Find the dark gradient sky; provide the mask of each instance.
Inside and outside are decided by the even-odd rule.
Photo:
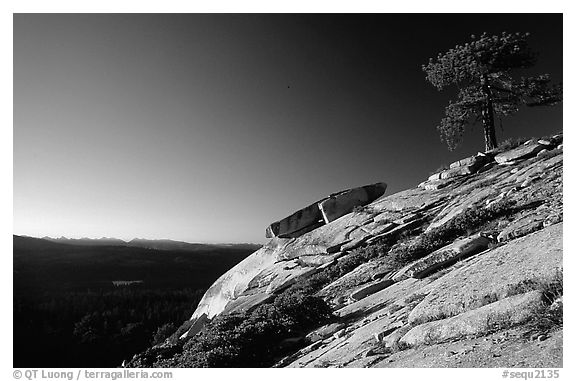
[[[439,92],[426,81],[420,66],[430,58],[482,32],[531,32],[531,46],[541,54],[536,68],[526,73],[549,72],[556,81],[562,81],[562,15],[405,15],[391,14],[349,15],[132,15],[18,14],[14,16],[14,233],[36,236],[168,238],[195,242],[263,242],[266,225],[332,192],[378,181],[389,183],[388,194],[415,186],[439,166],[484,149],[480,126],[467,133],[464,143],[456,152],[448,152],[435,128],[453,91]],[[562,106],[528,110],[503,120],[503,130],[497,129],[498,137],[540,136],[562,130]]]

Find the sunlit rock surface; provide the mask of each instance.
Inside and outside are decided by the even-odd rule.
[[[331,222],[342,216],[352,212],[354,208],[364,206],[375,200],[384,194],[387,186],[385,183],[377,183],[371,185],[340,191],[303,208],[284,218],[269,225],[266,230],[266,237],[296,238],[323,225]]]
[[[427,348],[448,348],[447,340],[476,343],[474,348],[483,348],[483,337],[495,334],[487,328],[495,317],[509,323],[511,328],[499,328],[525,356],[521,361],[511,355],[499,365],[511,367],[517,364],[561,367],[561,332],[551,332],[542,342],[549,356],[547,362],[538,358],[532,342],[525,342],[523,329],[542,297],[537,285],[561,274],[563,250],[563,157],[562,134],[501,152],[480,153],[452,163],[451,167],[434,175],[414,188],[384,196],[386,185],[374,185],[374,193],[362,195],[364,187],[337,193],[311,205],[269,227],[270,234],[275,236],[265,245],[218,279],[206,293],[193,315],[189,336],[197,333],[205,322],[220,314],[248,311],[268,301],[294,283],[304,282],[307,277],[336,265],[356,252],[383,242],[393,245],[404,240],[444,229],[466,210],[483,210],[502,201],[510,202],[510,211],[484,224],[482,228],[466,232],[441,248],[422,253],[415,259],[399,268],[385,255],[374,257],[326,284],[316,293],[334,309],[335,321],[308,333],[302,348],[278,362],[277,366],[302,367],[374,367],[427,365],[456,366]],[[469,366],[487,366],[485,356],[490,351],[485,348],[464,358]],[[415,358],[418,351],[430,354],[428,359]],[[498,349],[506,350],[507,341],[500,341]]]

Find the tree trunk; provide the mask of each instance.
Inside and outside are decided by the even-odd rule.
[[[482,74],[481,81],[482,89],[486,97],[485,103],[482,109],[482,118],[484,130],[485,144],[485,150],[488,151],[497,147],[497,143],[494,122],[494,114],[492,94],[489,83],[488,79],[487,74]]]

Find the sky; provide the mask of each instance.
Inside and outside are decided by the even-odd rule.
[[[562,83],[562,14],[510,14],[342,14],[338,15],[262,14],[15,14],[13,21],[13,196],[14,234],[36,236],[99,237],[171,239],[193,242],[264,242],[265,226],[336,191],[381,181],[388,183],[387,195],[415,186],[441,166],[485,149],[480,125],[467,132],[462,145],[451,153],[440,140],[436,127],[454,90],[439,92],[425,80],[421,67],[429,58],[469,40],[471,34],[510,32],[531,32],[530,46],[539,53],[538,64],[523,74],[551,73],[553,80]],[[551,108],[526,109],[497,123],[497,138],[542,136],[562,131],[562,105]]]

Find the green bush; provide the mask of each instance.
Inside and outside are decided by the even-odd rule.
[[[515,148],[521,145],[530,139],[526,137],[518,137],[516,138],[509,138],[505,140],[499,144],[496,150],[497,153],[503,152],[514,149]]]
[[[499,217],[514,213],[516,206],[513,201],[505,200],[491,204],[489,207],[476,207],[470,208],[464,211],[445,224],[415,238],[410,238],[398,243],[390,249],[388,254],[396,267],[401,267],[422,257],[452,242],[460,236],[469,234],[473,231],[480,229],[488,223]]]
[[[266,367],[272,365],[277,358],[285,354],[291,348],[280,345],[283,340],[292,337],[301,337],[311,329],[327,322],[332,318],[330,307],[320,298],[308,295],[301,291],[285,291],[276,297],[273,302],[261,305],[248,313],[240,313],[221,315],[209,322],[199,334],[191,338],[183,345],[181,353],[169,359],[154,362],[153,366],[184,367]]]
[[[532,288],[542,292],[543,303],[535,312],[529,324],[531,329],[539,333],[546,333],[563,326],[563,303],[557,301],[563,297],[563,269],[558,269],[552,276],[542,279],[535,279],[532,283]]]
[[[563,269],[558,269],[553,276],[540,282],[538,288],[538,289],[542,291],[545,304],[550,305],[559,297],[563,296]]]
[[[176,330],[176,328],[173,323],[166,323],[158,328],[152,337],[152,345],[156,345],[161,344],[168,338],[170,337],[172,333]]]
[[[327,304],[320,298],[309,295],[302,292],[285,292],[278,296],[274,301],[274,306],[277,311],[284,321],[281,322],[290,330],[295,329],[305,329],[313,327],[319,323],[325,321],[331,317],[331,311]]]
[[[352,250],[350,253],[340,258],[334,265],[330,266],[319,272],[299,281],[287,289],[287,293],[296,292],[301,292],[308,295],[313,295],[325,286],[337,279],[350,272],[360,265],[369,261],[372,259],[380,257],[384,255],[388,252],[389,246],[384,243],[376,243],[374,244]]]
[[[176,343],[180,337],[182,335],[189,330],[192,325],[192,321],[191,320],[187,320],[181,325],[179,327],[173,334],[168,337],[168,340],[172,343]]]

